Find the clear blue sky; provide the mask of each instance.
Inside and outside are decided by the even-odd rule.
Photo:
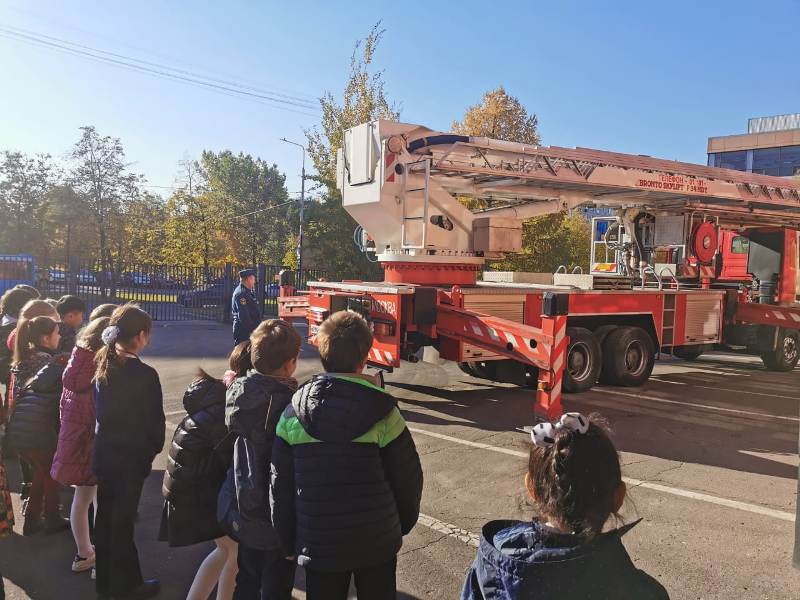
[[[376,61],[385,72],[388,95],[402,106],[401,119],[444,130],[486,91],[501,84],[539,116],[544,144],[592,147],[704,163],[707,136],[744,132],[747,117],[800,111],[800,76],[797,69],[799,0],[739,3],[728,1],[502,2],[381,2],[165,1],[113,2],[8,0],[0,3],[0,22],[98,48],[314,100],[326,90],[341,92],[353,45],[380,18],[387,30]],[[303,142],[303,129],[314,125],[318,118],[145,75],[0,37],[0,148],[64,155],[77,139],[79,126],[93,123],[101,133],[121,138],[135,170],[146,175],[152,185],[171,186],[183,155],[197,157],[203,149],[245,151],[276,163],[287,173],[290,192],[299,189],[300,150],[277,141],[281,136]]]

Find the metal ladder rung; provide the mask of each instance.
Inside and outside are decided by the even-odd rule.
[[[410,249],[424,249],[427,245],[427,226],[429,206],[430,180],[430,160],[422,159],[425,167],[423,177],[424,187],[406,189],[406,185],[408,174],[408,170],[404,171],[402,183],[402,217],[401,248],[405,250]],[[406,212],[409,208],[406,200],[409,194],[423,192],[422,203],[422,208],[423,214],[419,216],[408,216]],[[422,238],[420,244],[409,244],[407,238],[406,224],[412,221],[422,221]]]

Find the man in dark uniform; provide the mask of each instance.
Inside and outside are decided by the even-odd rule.
[[[240,283],[233,292],[231,311],[232,315],[234,344],[247,340],[261,321],[261,315],[256,300],[254,289],[256,281],[256,271],[252,268],[239,271]]]

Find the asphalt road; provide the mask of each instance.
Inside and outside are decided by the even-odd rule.
[[[622,455],[630,496],[623,509],[624,520],[643,519],[624,539],[634,562],[664,583],[673,598],[733,599],[795,599],[800,598],[800,572],[791,568],[797,476],[799,373],[767,373],[755,358],[715,353],[692,363],[674,360],[658,363],[651,381],[641,389],[599,387],[587,393],[565,397],[566,409],[601,413],[609,420]],[[465,377],[453,364],[407,366],[386,378],[390,389],[398,398],[423,460],[425,486],[420,523],[405,540],[398,564],[400,598],[456,598],[475,551],[476,535],[485,521],[496,518],[527,518],[534,512],[521,493],[527,437],[517,429],[532,422],[530,391]],[[89,575],[74,575],[68,570],[74,549],[68,533],[52,537],[14,538],[0,541],[0,565],[9,599],[81,599],[94,597]],[[227,327],[211,323],[159,323],[144,358],[158,369],[164,389],[166,419],[177,424],[182,417],[181,395],[198,365],[221,376],[231,339]],[[160,514],[160,482],[165,462],[163,453],[157,460],[143,498],[137,535],[145,574],[161,576],[166,600],[183,598],[198,564],[211,546],[171,549],[155,540]],[[314,350],[304,347],[297,378],[302,379],[321,369]],[[304,598],[302,574],[298,575],[296,598]]]

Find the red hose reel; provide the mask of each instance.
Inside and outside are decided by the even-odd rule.
[[[718,234],[716,226],[709,222],[704,222],[697,225],[693,230],[690,245],[692,253],[697,259],[699,263],[706,264],[711,264],[718,248]]]

